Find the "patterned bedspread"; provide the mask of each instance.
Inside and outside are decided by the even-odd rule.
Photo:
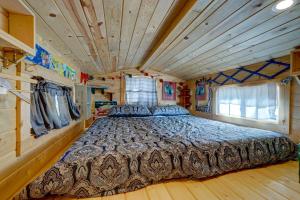
[[[61,195],[77,197],[83,197],[102,196],[131,191],[162,180],[186,177],[197,179],[221,174],[230,171],[288,160],[296,156],[296,147],[285,135],[269,131],[238,126],[191,116],[179,116],[157,117],[136,117],[102,118],[97,120],[71,147],[54,166],[26,187],[20,195],[21,198],[40,198],[46,195]]]

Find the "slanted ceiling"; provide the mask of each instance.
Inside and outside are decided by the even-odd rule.
[[[293,48],[300,45],[300,2],[291,8],[283,12],[274,12],[272,8],[276,1],[271,0],[156,0],[25,0],[38,16],[38,32],[42,37],[55,42],[66,56],[70,56],[83,70],[96,73],[106,73],[128,68],[152,69],[185,79],[192,79],[206,74],[255,63],[289,54]],[[44,29],[39,27],[39,23],[43,24]],[[56,15],[56,17],[51,17],[50,13]]]
[[[62,49],[63,54],[67,56],[71,54],[78,65],[82,67],[84,71],[103,72],[107,73],[126,68],[135,68],[141,65],[144,58],[153,44],[171,23],[173,19],[182,9],[187,4],[193,5],[196,0],[24,0],[32,9],[36,14],[38,19],[37,32],[45,39],[53,43],[61,43],[55,45]]]

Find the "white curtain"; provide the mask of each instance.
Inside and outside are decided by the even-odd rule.
[[[229,116],[240,117],[259,120],[278,120],[279,94],[279,88],[276,83],[269,83],[255,86],[235,87],[222,87],[218,88],[216,94],[216,98],[217,114],[220,114]]]
[[[155,79],[139,76],[134,76],[132,77],[126,76],[125,80],[126,84],[126,103],[129,104],[134,104],[152,106],[157,105],[157,100],[156,83]]]

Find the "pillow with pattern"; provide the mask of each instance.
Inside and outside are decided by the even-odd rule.
[[[113,117],[132,117],[137,116],[139,117],[144,116],[148,116],[152,115],[152,114],[148,108],[147,106],[141,105],[121,105],[119,106],[115,106],[110,109],[108,113],[108,116]]]
[[[152,115],[157,116],[161,116],[184,115],[188,115],[190,114],[188,110],[183,107],[176,105],[169,105],[165,106],[154,106],[150,108]]]

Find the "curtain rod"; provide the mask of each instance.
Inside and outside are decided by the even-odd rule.
[[[43,77],[41,76],[33,76],[33,79],[39,81],[40,80],[44,80],[48,82],[56,84],[61,86],[68,87],[70,87],[68,88],[75,86],[73,85],[76,83],[72,82],[72,85],[68,85],[60,82],[51,80]]]

